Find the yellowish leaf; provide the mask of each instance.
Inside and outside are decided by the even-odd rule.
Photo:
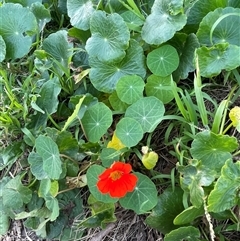
[[[125,147],[126,147],[120,140],[116,135],[114,131],[113,137],[112,135],[112,140],[108,143],[107,148],[112,148],[116,150],[120,150],[124,148]]]
[[[144,154],[142,158],[142,162],[145,167],[145,168],[149,169],[149,170],[154,168],[155,167],[158,160],[158,154],[156,152],[152,151],[151,151],[148,153]]]
[[[232,122],[233,126],[236,127],[240,124],[240,107],[236,106],[235,107],[231,109],[229,113],[229,117]]]

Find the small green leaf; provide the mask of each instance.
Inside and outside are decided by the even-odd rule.
[[[183,12],[183,0],[175,1],[177,0],[155,0],[152,9],[151,14],[147,17],[142,30],[142,37],[148,44],[152,44],[159,45],[165,42],[173,37],[176,31],[178,31],[183,28],[186,23],[187,16]]]
[[[87,182],[89,189],[91,193],[97,200],[102,202],[105,203],[114,203],[118,201],[118,200],[119,199],[110,197],[110,195],[106,194],[104,194],[100,193],[96,185],[98,180],[98,176],[104,171],[105,171],[105,168],[101,166],[97,165],[92,165],[87,171]]]
[[[239,202],[239,193],[240,179],[239,181],[240,173],[240,163],[238,162],[234,163],[230,158],[229,161],[228,159],[223,167],[222,166],[221,174],[215,185],[213,190],[210,194],[208,198],[208,211],[217,213],[225,210],[230,209]]]
[[[227,135],[219,135],[212,133],[209,131],[204,131],[199,133],[198,133],[192,143],[190,151],[194,159],[201,160],[202,164],[203,165],[208,167],[208,168],[216,171],[219,172],[227,159],[231,158],[233,156],[229,153],[237,149],[238,145],[237,140],[235,137],[231,137]]]
[[[126,51],[126,55],[123,60],[117,63],[113,62],[109,63],[110,62],[105,62],[99,61],[98,57],[91,57],[90,55],[89,61],[91,68],[89,76],[92,83],[97,90],[107,93],[112,93],[115,89],[117,83],[119,79],[123,76],[128,75],[132,75],[136,74],[143,78],[145,77],[146,72],[145,63],[145,59],[143,54],[143,50],[138,42],[132,39],[129,44],[129,48]]]
[[[189,227],[181,227],[177,229],[172,231],[165,236],[164,241],[177,241],[181,240],[188,241],[200,241],[200,233],[198,229],[192,226],[187,226]]]
[[[144,21],[134,13],[132,11],[128,10],[128,11],[123,12],[121,15],[124,20],[127,24],[128,28],[132,30],[139,31],[140,33],[141,28],[140,30],[139,26],[143,25]]]
[[[119,201],[123,208],[134,210],[137,214],[141,214],[145,213],[153,208],[157,203],[157,192],[155,184],[150,180],[147,176],[140,173],[133,173],[138,177],[138,181],[136,186],[133,192],[127,193],[124,197],[119,200]]]
[[[180,225],[189,224],[193,222],[197,217],[203,216],[205,211],[204,210],[203,206],[202,206],[199,208],[193,207],[195,206],[190,206],[182,212],[176,216],[173,222],[176,225]]]
[[[154,75],[150,75],[147,79],[147,82],[145,86],[146,94],[148,96],[154,96],[160,100],[165,104],[170,102],[174,97],[171,84],[171,76],[162,77]]]
[[[161,232],[165,234],[178,227],[173,224],[173,221],[176,216],[184,210],[183,204],[182,201],[183,192],[181,188],[175,188],[174,192],[170,189],[166,189],[158,198],[158,201],[157,205],[153,209],[151,214],[147,217],[146,222],[149,226],[156,229]]]
[[[149,53],[147,57],[147,65],[148,67],[154,75],[165,77],[169,75],[175,70],[176,70],[179,64],[179,59],[178,54],[175,48],[170,45],[165,45],[163,46],[158,48]]]
[[[143,131],[141,126],[138,121],[134,120],[133,118],[125,117],[124,117],[117,123],[116,130],[116,135],[125,146],[130,147],[137,145],[139,141],[143,138]]]
[[[140,99],[136,102],[130,106],[129,106],[127,110],[126,109],[125,117],[129,117],[139,122],[142,127],[144,133],[145,132],[152,132],[157,126],[160,123],[165,112],[165,109],[163,104],[160,100],[153,96],[149,97],[145,97]]]
[[[107,129],[111,126],[112,122],[112,113],[110,109],[103,103],[98,103],[88,108],[83,117],[81,121],[85,132],[86,136],[90,142],[98,142],[103,135],[107,132]]]
[[[0,62],[1,62],[5,59],[6,53],[6,45],[1,35],[0,36]]]
[[[88,30],[90,25],[90,21],[91,17],[95,10],[94,7],[93,1],[91,0],[68,0],[67,3],[67,9],[68,15],[70,18],[71,25],[72,25],[77,28],[83,30]]]
[[[27,8],[22,7],[20,4],[8,3],[4,3],[0,8],[0,35],[3,39],[6,45],[6,58],[16,59],[22,57],[29,52],[32,42],[32,35],[37,33],[37,22],[35,17],[33,13]]]
[[[106,12],[100,11],[95,11],[91,18],[90,24],[90,28],[92,35],[87,41],[86,45],[86,49],[89,55],[97,57],[100,60],[98,61],[111,62],[113,61],[118,62],[122,60],[126,54],[124,50],[127,49],[130,38],[130,34],[126,24],[123,19],[119,14],[115,13],[107,15]]]
[[[201,76],[206,77],[210,77],[215,76],[221,73],[222,70],[226,70],[229,71],[234,69],[240,66],[240,58],[237,57],[240,56],[240,47],[235,45],[230,45],[227,43],[220,43],[208,48],[204,46],[198,49],[197,50],[196,52],[198,56],[199,67]]]
[[[116,90],[117,94],[121,101],[122,101],[128,104],[131,104],[135,102],[139,99],[143,97],[143,92],[145,84],[143,80],[140,76],[134,75],[128,75],[121,77],[117,83],[116,88]]]
[[[32,193],[30,189],[22,185],[21,178],[20,176],[16,176],[7,183],[4,187],[2,191],[3,205],[10,208],[15,209],[21,208],[25,202],[25,204],[31,201]]]
[[[51,179],[59,179],[60,176],[62,172],[61,162],[59,154],[58,146],[57,145],[50,137],[45,137],[47,136],[40,135],[36,140],[35,144],[36,146],[36,150],[39,155],[43,160],[43,168],[44,172],[46,172]]]

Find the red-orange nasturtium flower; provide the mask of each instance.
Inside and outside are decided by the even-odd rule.
[[[121,162],[114,162],[111,166],[110,168],[106,169],[103,173],[99,175],[99,179],[97,183],[97,187],[100,192],[104,194],[105,194],[109,193],[111,197],[118,198],[124,197],[125,196],[127,192],[132,192],[134,189],[136,185],[138,179],[137,176],[132,173],[129,173],[133,170],[131,166],[132,165]]]

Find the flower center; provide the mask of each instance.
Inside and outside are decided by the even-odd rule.
[[[123,173],[124,172],[118,171],[114,171],[110,174],[110,178],[114,181],[120,178],[121,178],[121,177]]]

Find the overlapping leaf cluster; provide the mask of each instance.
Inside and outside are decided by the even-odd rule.
[[[238,0],[210,1],[164,0],[146,1],[120,0],[102,1],[94,0],[40,1],[10,1],[0,3],[0,117],[2,140],[0,159],[1,180],[0,185],[1,216],[0,235],[7,233],[11,219],[24,219],[24,225],[43,238],[58,240],[72,240],[83,237],[83,227],[105,227],[108,223],[116,221],[115,210],[117,201],[122,208],[133,210],[137,214],[148,214],[145,224],[164,233],[166,241],[181,239],[188,240],[203,240],[201,225],[203,219],[208,221],[209,240],[214,240],[214,235],[223,238],[220,228],[212,226],[210,218],[232,220],[225,225],[226,230],[238,230],[239,218],[232,210],[239,205],[239,148],[240,44],[239,35],[240,5]],[[99,175],[115,161],[130,162],[138,179],[135,190],[119,199],[100,192],[96,185]],[[177,163],[170,172],[162,174],[160,166],[164,163],[161,157],[165,149]],[[206,93],[205,89],[226,88],[226,81],[232,88],[220,101]],[[86,214],[81,195],[85,186],[89,193],[87,200],[91,215]],[[160,149],[156,144],[161,139]]]

